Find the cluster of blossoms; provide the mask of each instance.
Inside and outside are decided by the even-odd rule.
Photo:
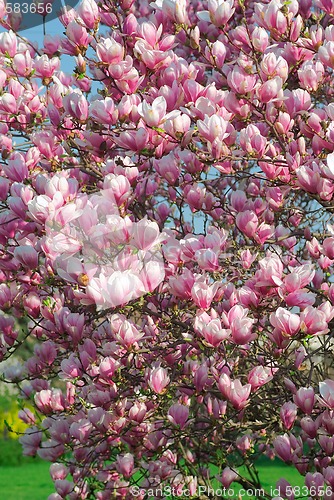
[[[18,364],[4,364],[2,380],[17,385],[22,403],[21,418],[29,427],[20,439],[25,454],[49,459],[56,492],[49,499],[133,499],[132,486],[140,486],[139,500],[152,488],[170,485],[180,494],[186,487],[195,499],[198,484],[210,487],[215,476],[225,488],[235,480],[248,487],[260,487],[253,465],[261,454],[279,457],[297,468],[315,499],[331,500],[334,487],[334,378],[332,347],[334,323],[334,229],[332,218],[334,203],[334,2],[330,0],[157,0],[153,4],[146,0],[85,0],[75,9],[62,9],[63,36],[45,37],[41,47],[18,35],[20,16],[6,12],[0,0],[1,33],[0,38],[0,357],[2,362],[17,352]],[[76,59],[72,75],[61,70],[64,54]],[[295,499],[288,482],[280,481],[281,493],[289,500]],[[250,477],[241,477],[240,465],[249,469]]]

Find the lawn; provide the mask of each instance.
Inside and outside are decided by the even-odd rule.
[[[22,448],[17,440],[9,439],[0,439],[0,496],[1,500],[46,500],[49,495],[54,492],[54,487],[49,472],[50,464],[38,458],[26,457],[22,457]]]
[[[304,484],[304,477],[299,474],[297,470],[293,467],[287,465],[278,459],[270,460],[265,457],[258,459],[257,468],[263,489],[270,493],[272,493],[276,486],[277,481],[282,478],[286,479],[290,484],[292,488],[298,487],[302,487]],[[254,498],[249,496],[244,497],[248,499]],[[272,496],[278,496],[277,493]]]
[[[45,462],[32,460],[21,465],[13,466],[0,466],[0,497],[4,500],[46,500],[49,495],[54,492],[53,482],[50,477],[49,470],[50,464]]]

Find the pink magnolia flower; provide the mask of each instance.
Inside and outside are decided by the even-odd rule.
[[[319,49],[318,54],[318,56],[320,60],[323,64],[333,68],[334,64],[334,41],[330,40],[330,41],[325,40],[323,44]]]
[[[292,119],[288,113],[282,112],[280,111],[276,122],[275,125],[276,130],[281,134],[287,134],[292,128],[294,124],[294,120]]]
[[[290,462],[292,459],[293,452],[288,433],[283,435],[281,436],[276,437],[274,441],[274,446],[275,452],[282,460],[286,462]]]
[[[315,274],[315,272],[312,265],[307,264],[293,269],[293,272],[288,275],[284,278],[284,284],[281,288],[288,292],[295,292],[295,291],[303,288],[311,282]]]
[[[64,359],[61,363],[61,368],[62,372],[60,376],[61,378],[66,379],[70,379],[68,380],[74,379],[83,375],[83,373],[80,360],[73,354],[72,353],[68,359]]]
[[[57,480],[65,480],[69,472],[68,468],[63,464],[59,463],[54,463],[50,465],[50,474],[53,481]]]
[[[216,476],[216,479],[220,482],[221,482],[224,487],[225,488],[229,488],[233,481],[234,481],[238,478],[238,474],[233,470],[229,467],[225,467],[222,472],[222,476]]]
[[[206,364],[202,364],[196,371],[194,375],[194,382],[197,392],[201,392],[204,388],[208,380],[208,368]]]
[[[262,366],[256,366],[250,371],[247,378],[248,378],[248,383],[252,386],[252,390],[256,390],[265,384],[271,381],[276,371],[278,371],[278,368],[274,368]]]
[[[116,123],[118,116],[118,111],[115,107],[114,100],[110,97],[106,97],[105,99],[97,100],[93,101],[89,106],[89,115],[93,118],[100,123],[104,123],[110,125]]]
[[[136,131],[131,131],[129,132],[125,131],[121,133],[119,137],[115,138],[115,142],[126,149],[129,149],[133,151],[140,151],[144,149],[147,145],[149,141],[149,134],[148,130],[144,127],[139,126]]]
[[[195,259],[196,259],[200,267],[204,270],[213,272],[218,270],[220,266],[219,267],[218,257],[217,253],[214,250],[210,249],[201,249],[196,251],[195,255]]]
[[[14,152],[8,160],[8,164],[3,165],[3,169],[8,178],[12,180],[17,182],[21,182],[25,180],[28,176],[29,172],[24,156],[18,152]]]
[[[138,109],[138,113],[143,119],[146,124],[151,127],[155,127],[159,126],[162,122],[166,115],[167,104],[165,98],[162,96],[155,98],[151,105],[146,102],[145,100],[139,104]]]
[[[46,78],[51,78],[55,72],[59,70],[60,66],[60,59],[56,57],[50,58],[45,54],[41,56],[34,59],[34,68],[37,76],[43,79]]]
[[[107,198],[111,199],[110,201],[114,199],[117,205],[120,206],[127,201],[131,193],[131,186],[129,181],[125,175],[108,174],[104,180],[104,186],[105,190],[102,194],[102,202]]]
[[[275,78],[275,77],[279,77],[285,82],[288,76],[289,70],[287,61],[281,56],[277,57],[274,52],[270,52],[265,54],[262,60],[260,65],[261,73],[264,78],[269,81]]]
[[[119,472],[126,478],[128,478],[132,476],[134,472],[134,456],[130,453],[126,453],[126,454],[122,456],[118,455],[117,458],[117,462],[116,467]]]
[[[189,131],[191,124],[191,120],[189,116],[185,114],[181,114],[178,116],[169,118],[164,122],[163,127],[168,134],[177,139],[180,135],[184,135]]]
[[[237,214],[236,219],[236,224],[239,230],[243,232],[246,236],[250,237],[254,237],[255,234],[258,227],[258,218],[256,214],[252,211],[251,210],[247,210],[245,211]]]
[[[334,484],[334,468],[333,466],[329,466],[324,469],[323,475],[327,485],[329,483],[332,488]]]
[[[218,27],[225,26],[226,24],[233,15],[235,11],[234,4],[233,0],[208,0],[208,11],[201,11],[197,13],[197,17],[201,20],[211,23]]]
[[[238,410],[242,410],[246,406],[252,387],[250,384],[242,385],[240,380],[238,379],[231,381],[230,377],[226,374],[224,374],[219,377],[218,384],[219,389],[224,397],[230,401],[234,407]]]
[[[288,310],[281,307],[279,307],[276,312],[270,315],[270,322],[273,326],[281,331],[283,335],[291,336],[298,332],[301,322],[300,317],[296,314],[292,313]]]
[[[321,489],[325,487],[324,478],[324,477],[321,473],[317,472],[314,473],[308,472],[305,477],[305,483],[306,487],[314,489],[315,493],[317,496],[321,496]]]
[[[248,153],[257,157],[261,157],[264,153],[267,145],[267,142],[266,138],[262,136],[259,129],[254,125],[248,125],[245,129],[241,130],[240,135],[240,144],[244,151]]]
[[[65,447],[63,444],[59,444],[56,439],[49,439],[51,440],[44,441],[41,443],[41,447],[39,448],[37,452],[38,456],[42,458],[43,460],[47,460],[53,462],[54,462],[64,453]],[[66,490],[66,495],[68,491],[70,490]]]
[[[293,399],[294,401],[301,410],[309,416],[312,412],[314,406],[315,400],[315,396],[313,388],[311,387],[308,388],[302,387],[293,395]]]
[[[17,111],[17,102],[15,98],[12,94],[8,93],[4,93],[0,98],[0,109],[2,112],[9,113],[16,113]]]
[[[294,423],[297,416],[297,405],[291,402],[285,402],[281,408],[280,413],[280,417],[283,424],[286,429],[289,430],[291,429]]]
[[[84,0],[78,5],[77,12],[78,14],[88,29],[94,29],[96,24],[99,19],[99,12],[97,4],[94,0]]]
[[[132,230],[131,234],[135,245],[138,249],[147,251],[154,247],[160,243],[162,239],[159,228],[158,224],[155,222],[149,221],[146,217],[140,221],[132,226]]]
[[[35,416],[29,408],[24,408],[24,409],[19,411],[18,416],[23,422],[30,425],[34,425],[36,422],[36,418]]]
[[[256,26],[252,33],[252,43],[255,49],[264,54],[265,50],[269,44],[269,39],[267,31],[262,27]]]
[[[211,304],[214,298],[215,293],[217,288],[217,284],[213,285],[209,285],[204,282],[195,282],[192,288],[191,292],[191,296],[194,302],[199,308],[203,309],[207,309]]]
[[[330,409],[334,409],[334,381],[329,379],[327,379],[319,383],[319,391],[321,396],[321,400],[319,397],[319,401]]]
[[[32,426],[26,430],[23,436],[19,438],[19,442],[20,442],[23,448],[23,454],[29,456],[35,456],[40,445],[42,440],[43,435],[37,426]]]
[[[73,20],[68,23],[68,24],[66,28],[66,34],[69,41],[81,48],[87,48],[90,41],[90,37],[86,29],[74,20]]]
[[[233,68],[231,72],[228,74],[227,79],[228,84],[233,91],[239,94],[246,94],[252,91],[255,87],[257,81],[257,77],[253,74],[249,74],[244,70],[238,66]]]
[[[181,24],[187,22],[187,4],[186,0],[180,0],[182,1],[174,0],[157,0],[149,4],[153,7],[160,10],[168,17],[174,21]]]
[[[166,65],[170,64],[172,60],[172,54],[170,51],[156,50],[152,50],[149,44],[143,40],[138,40],[135,45],[134,49],[134,53],[136,57],[141,59],[149,69],[154,70]]]
[[[253,443],[252,442],[252,438],[249,434],[245,434],[245,435],[238,437],[236,441],[236,447],[244,454],[246,454],[251,448]]]
[[[96,49],[96,53],[101,62],[108,64],[116,64],[120,62],[123,58],[124,54],[124,49],[122,45],[116,41],[112,37],[108,37],[110,38],[103,39],[97,44]]]
[[[124,321],[120,327],[116,335],[116,339],[125,347],[127,348],[131,347],[134,343],[138,342],[143,336],[145,332],[140,332],[135,326],[128,321]]]
[[[75,257],[71,257],[63,261],[59,261],[59,264],[57,268],[57,272],[59,276],[68,282],[73,283],[77,283],[81,285],[87,285],[94,276],[99,266],[92,264],[83,264],[79,258]]]
[[[31,246],[27,245],[23,245],[14,249],[14,257],[25,267],[29,269],[34,269],[37,267],[38,263],[38,252]]]
[[[158,394],[162,394],[170,382],[170,378],[166,369],[165,369],[160,366],[151,370],[149,374],[148,383],[150,387],[154,392]]]
[[[63,498],[65,497],[72,492],[74,487],[74,483],[68,480],[56,479],[55,482],[55,487],[61,498]]]
[[[230,331],[222,328],[221,321],[217,318],[212,319],[206,312],[202,312],[197,315],[194,322],[194,329],[200,333],[204,338],[207,344],[213,347],[217,347],[223,340],[227,339],[230,335]]]
[[[333,0],[318,0],[317,3],[317,5],[327,13],[331,15],[333,15],[334,13],[334,5],[332,1]]]
[[[185,190],[185,194],[187,203],[188,203],[192,211],[201,210],[203,206],[205,198],[205,194],[206,194],[205,188],[201,187],[196,183],[195,182],[192,186]]]
[[[264,5],[260,3],[256,3],[255,6],[256,19],[257,19],[260,25],[264,27],[277,36],[281,35],[286,32],[288,26],[288,22],[285,16],[281,10],[281,1],[271,0],[268,5]],[[298,11],[298,4],[294,0],[289,8],[294,14]]]
[[[133,406],[132,405],[129,411],[129,417],[133,422],[137,423],[141,423],[144,419],[146,415],[147,411],[147,406],[142,402],[135,402]]]
[[[88,419],[82,418],[80,420],[72,423],[70,427],[70,433],[71,437],[78,440],[82,445],[86,442],[89,437],[93,429],[93,427],[91,423]]]
[[[0,34],[0,52],[5,55],[7,52],[10,57],[14,57],[17,52],[17,37],[14,31],[10,30]]]
[[[326,256],[331,259],[334,259],[334,238],[332,235],[331,237],[325,238],[323,242],[323,249]]]
[[[83,122],[87,120],[88,116],[88,103],[84,95],[79,92],[81,91],[75,91],[71,93],[64,96],[63,103],[65,109],[72,117],[77,119]]]
[[[301,330],[313,335],[322,335],[328,332],[328,322],[325,313],[318,309],[311,307],[313,306],[308,306],[300,313],[301,326]]]
[[[101,290],[105,305],[108,307],[113,307],[117,305],[124,304],[138,297],[145,292],[143,285],[138,276],[134,273],[130,271],[116,271],[107,278],[102,274],[100,276],[102,286],[102,290]],[[93,286],[94,277],[91,284]]]
[[[26,77],[30,75],[33,69],[33,60],[31,56],[29,51],[28,50],[24,53],[16,54],[13,59],[13,65],[15,68],[15,70],[18,75]]]
[[[320,424],[318,421],[318,425],[311,417],[303,417],[300,422],[301,427],[306,434],[312,439],[314,439],[317,435],[317,430]]]
[[[198,120],[197,123],[198,130],[201,136],[203,136],[207,141],[212,142],[218,137],[221,141],[230,135],[226,132],[227,128],[228,122],[220,116],[215,114],[209,117],[205,116],[204,120]]]
[[[189,409],[187,406],[180,404],[176,403],[169,408],[168,415],[167,417],[169,421],[175,425],[180,426],[180,429],[184,429],[186,426],[188,420],[189,414]]]
[[[281,92],[283,82],[282,78],[278,77],[278,76],[270,80],[268,80],[258,87],[257,93],[259,100],[263,103],[267,103],[276,99],[280,99],[280,90]]]
[[[42,412],[46,414],[64,410],[64,399],[62,393],[60,389],[55,389],[49,390],[42,390],[35,395],[35,401],[36,405],[40,410]]]
[[[283,500],[284,497],[288,499],[289,500],[295,500],[295,496],[293,492],[291,492],[290,488],[292,488],[291,484],[286,480],[284,478],[280,478],[276,483],[276,487],[278,491],[279,491],[281,496],[275,497],[275,500]],[[300,463],[302,462],[300,459]]]
[[[280,286],[282,283],[283,265],[279,257],[275,254],[271,254],[259,261],[259,270],[255,273],[256,282],[255,286],[259,287],[268,286],[266,287]]]
[[[318,440],[321,447],[327,455],[328,456],[329,456],[333,455],[334,449],[334,438],[333,436],[331,437],[324,435],[319,435]]]
[[[139,274],[139,278],[143,285],[144,290],[148,292],[153,292],[163,281],[165,277],[165,270],[163,261],[161,253],[158,251],[153,253],[149,252],[146,255],[143,267]]]
[[[324,68],[323,64],[319,61],[314,62],[308,61],[304,63],[298,71],[298,76],[302,86],[309,91],[316,91],[319,85],[323,78],[324,74]]]
[[[252,328],[254,321],[254,319],[244,316],[245,317],[236,318],[232,321],[230,325],[231,335],[231,339],[233,339],[233,342],[240,345],[244,345],[249,343],[257,337],[257,334],[254,332],[252,332]]]

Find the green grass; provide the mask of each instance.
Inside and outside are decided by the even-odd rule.
[[[49,470],[50,464],[39,459],[34,459],[30,457],[22,457],[20,444],[16,441],[12,440],[0,440],[0,498],[4,500],[46,500],[50,494],[54,492],[53,482],[50,477]],[[257,463],[257,467],[263,489],[270,493],[280,478],[284,478],[290,483],[292,487],[303,486],[305,480],[293,467],[289,467],[278,459],[272,461],[262,456]],[[237,499],[241,488],[237,483],[232,483],[231,488],[235,494],[224,498]],[[243,498],[250,500],[258,498],[258,497],[244,494]],[[221,488],[223,488],[217,481],[213,486],[215,490]],[[246,471],[241,468],[240,473],[246,477]]]
[[[1,500],[46,500],[49,495],[54,492],[54,487],[49,472],[50,464],[38,458],[26,457],[22,457],[22,448],[19,442],[13,439],[0,439],[0,496]]]
[[[277,481],[282,478],[283,478],[289,482],[292,488],[298,487],[302,487],[304,484],[304,477],[298,473],[298,471],[293,467],[287,465],[278,459],[270,460],[264,456],[257,461],[257,468],[259,475],[260,481],[263,489],[270,494],[272,493],[276,486]],[[246,498],[249,500],[256,497],[247,496]],[[277,492],[272,496],[278,496]]]
[[[4,500],[46,500],[50,494],[54,492],[54,487],[49,472],[49,468],[50,464],[45,462],[32,460],[30,461],[18,466],[0,466],[0,497]]]
[[[281,478],[285,478],[292,486],[302,486],[304,483],[304,476],[300,475],[297,470],[293,467],[287,465],[278,459],[272,461],[264,457],[258,460],[258,464],[259,474],[261,480],[264,487],[275,486],[276,482]]]

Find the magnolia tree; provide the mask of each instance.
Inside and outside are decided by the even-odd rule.
[[[50,499],[166,498],[164,487],[172,488],[172,497],[216,498],[211,486],[217,479],[225,489],[236,483],[253,490],[262,486],[254,464],[260,455],[277,456],[305,476],[305,487],[298,490],[282,478],[278,484],[280,497],[291,500],[297,497],[332,500],[334,493],[334,378],[332,346],[334,327],[334,226],[332,222],[334,191],[334,2],[330,0],[251,1],[245,0],[158,0],[152,4],[144,0],[85,0],[75,9],[64,9],[59,17],[64,27],[63,36],[46,37],[40,46],[22,37],[19,30],[22,15],[0,4],[3,31],[0,36],[0,128],[1,166],[0,189],[0,309],[2,381],[17,385],[22,406],[19,417],[29,426],[21,439],[24,455],[37,455],[51,462],[50,472],[56,488]],[[66,74],[66,54],[74,57],[75,70]],[[26,361],[5,362],[12,354],[19,361],[22,350],[30,353]],[[272,498],[270,491],[257,496]]]

